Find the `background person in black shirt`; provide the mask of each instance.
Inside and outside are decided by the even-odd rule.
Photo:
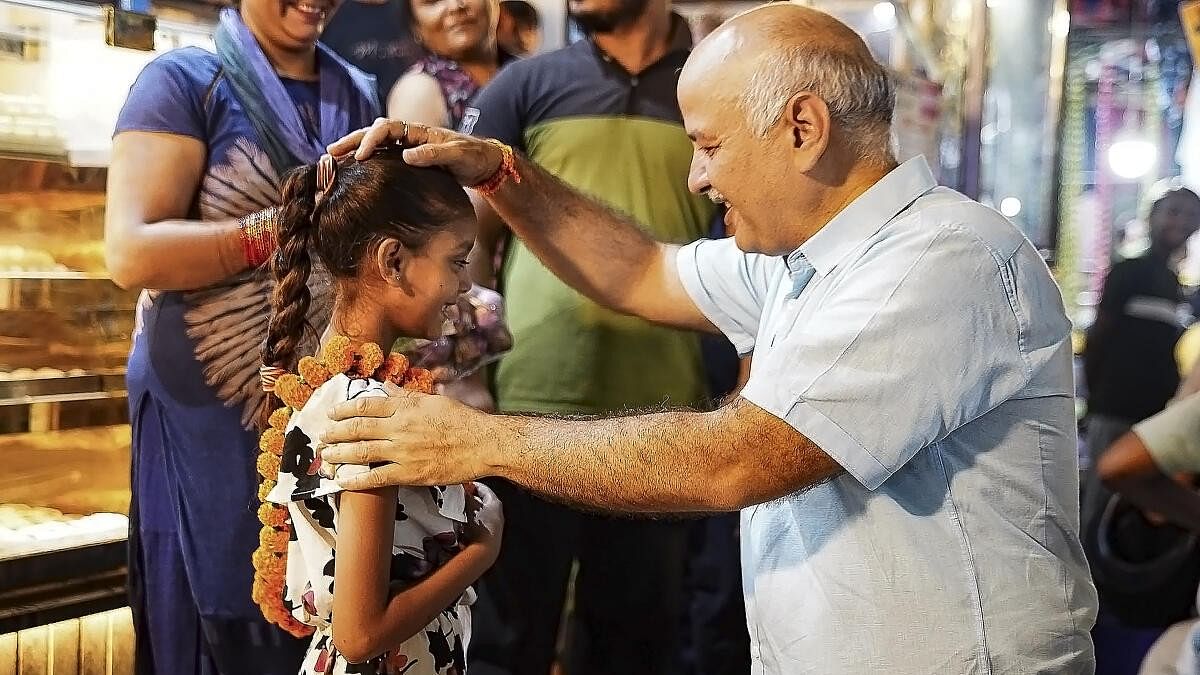
[[[1184,328],[1179,315],[1184,296],[1172,264],[1190,238],[1200,227],[1200,197],[1184,187],[1168,192],[1154,202],[1149,214],[1151,247],[1144,255],[1115,264],[1106,278],[1096,318],[1088,332],[1084,358],[1085,376],[1088,388],[1088,445],[1094,464],[1110,443],[1136,423],[1162,410],[1178,388],[1180,378],[1174,350]]]
[[[415,41],[400,4],[409,0],[348,0],[334,14],[322,35],[321,41],[352,64],[375,77],[382,110],[388,94],[397,80],[425,54]]]

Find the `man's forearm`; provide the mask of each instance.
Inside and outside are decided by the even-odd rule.
[[[662,246],[632,221],[598,202],[579,193],[560,180],[526,159],[517,158],[521,181],[520,185],[510,181],[487,200],[522,241],[554,274],[598,303],[626,313],[637,313],[632,293],[648,273],[652,271],[662,252]]]
[[[587,508],[622,513],[666,513],[730,511],[774,499],[825,480],[842,470],[829,457],[783,422],[741,399],[710,413],[676,411],[603,419],[574,420],[528,417],[499,417],[500,435],[489,462],[493,472],[550,499]]]

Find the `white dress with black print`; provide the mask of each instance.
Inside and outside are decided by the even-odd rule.
[[[284,601],[297,619],[317,629],[300,671],[301,675],[341,675],[358,673],[372,675],[464,675],[466,636],[471,590],[416,635],[377,658],[362,664],[351,664],[336,651],[332,641],[332,616],[339,485],[319,475],[320,461],[314,449],[324,428],[330,424],[328,413],[337,404],[363,396],[387,396],[379,381],[336,376],[316,390],[305,407],[293,415],[287,428],[278,484],[267,497],[272,502],[287,506],[293,532],[288,549]],[[460,534],[466,519],[466,495],[462,485],[446,487],[400,488],[392,548],[391,581],[419,581],[461,550]],[[342,465],[336,470],[339,477],[367,471],[366,467]]]

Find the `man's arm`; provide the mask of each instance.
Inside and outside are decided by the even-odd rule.
[[[613,418],[572,420],[483,415],[449,399],[396,390],[389,398],[365,398],[343,404],[333,411],[336,422],[323,434],[325,462],[358,464],[389,463],[344,481],[345,488],[357,490],[392,484],[422,485],[451,484],[485,476],[499,475],[550,499],[590,509],[623,513],[665,513],[732,511],[807,488],[842,472],[828,455],[784,421],[741,398],[711,413],[669,412]]]
[[[1170,475],[1200,472],[1200,395],[1193,395],[1176,402],[1161,412],[1141,422],[1114,443],[1102,456],[1097,469],[1101,478],[1110,489],[1123,495],[1144,510],[1161,515],[1179,525],[1200,533],[1200,495],[1188,486],[1172,479]]]
[[[468,272],[474,283],[493,289],[497,288],[499,272],[495,259],[500,246],[504,239],[507,228],[503,220],[485,199],[478,192],[470,191],[470,198],[476,213],[478,224],[478,231],[475,244],[469,256]]]
[[[671,412],[599,420],[569,421],[523,417],[500,418],[501,436],[511,447],[497,447],[487,454],[492,471],[549,499],[595,509],[625,512],[733,511],[779,498],[829,479],[841,472],[841,467],[813,443],[783,421],[740,397],[711,413]]]
[[[1158,468],[1143,441],[1133,432],[1127,432],[1106,451],[1099,464],[1098,471],[1106,487],[1126,497],[1134,504],[1145,511],[1158,514],[1175,524],[1195,532],[1200,532],[1200,494],[1172,479]]]
[[[685,290],[676,267],[677,246],[656,241],[633,221],[577,191],[528,160],[518,157],[515,164],[523,182],[509,181],[488,199],[493,208],[549,270],[566,283],[601,305],[654,322],[675,327],[717,333],[716,328],[702,313]]]
[[[680,280],[674,260],[678,247],[656,241],[627,218],[585,196],[526,159],[517,156],[515,163],[521,181],[509,180],[487,200],[497,213],[553,273],[594,301],[609,308],[669,326],[717,333],[717,329],[695,305]],[[396,141],[418,146],[404,150],[405,161],[416,166],[437,166],[449,170],[464,186],[480,185],[498,171],[504,157],[498,145],[442,129],[380,119],[370,129],[359,131],[329,146],[334,155],[355,151],[356,157],[365,158],[379,145]]]

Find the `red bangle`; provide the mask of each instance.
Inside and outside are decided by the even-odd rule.
[[[251,268],[257,268],[269,260],[277,246],[277,242],[275,220],[276,208],[272,207],[245,216],[239,219],[239,232],[246,264]]]
[[[470,187],[485,196],[491,196],[502,186],[507,179],[511,178],[514,183],[521,183],[521,178],[515,167],[514,153],[511,147],[495,139],[488,139],[488,142],[495,144],[502,150],[502,161],[495,173],[489,178],[481,183]]]

